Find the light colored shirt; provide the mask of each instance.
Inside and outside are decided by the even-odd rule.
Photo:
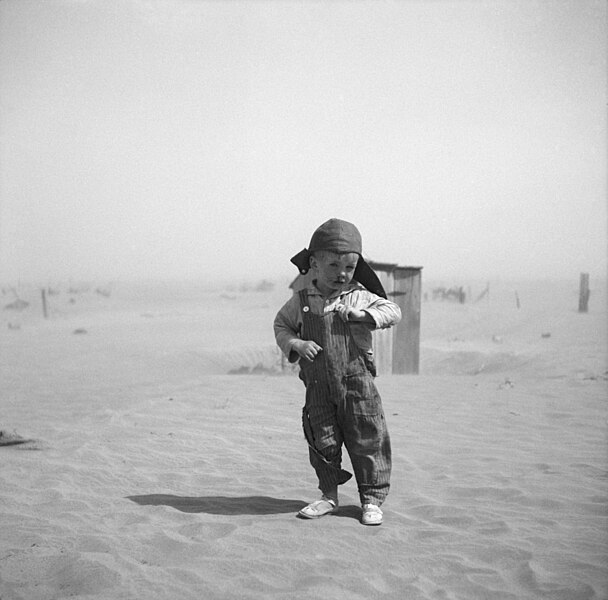
[[[370,292],[357,282],[353,282],[340,291],[326,299],[312,282],[305,290],[308,296],[309,307],[313,314],[323,315],[335,311],[338,305],[342,304],[368,313],[373,320],[373,324],[353,321],[349,322],[351,333],[355,342],[361,351],[372,357],[372,330],[377,329],[384,329],[396,324],[401,320],[401,311],[398,305],[377,295]],[[288,358],[290,362],[295,362],[300,357],[293,349],[293,344],[301,338],[303,318],[299,294],[295,293],[283,306],[275,317],[274,326],[275,339],[280,349]]]

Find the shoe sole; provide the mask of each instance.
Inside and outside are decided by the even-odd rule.
[[[330,515],[335,514],[337,513],[337,509],[333,509],[333,510],[321,514],[315,515],[310,515],[302,512],[302,511],[298,512],[298,516],[302,518],[309,519],[317,519]]]

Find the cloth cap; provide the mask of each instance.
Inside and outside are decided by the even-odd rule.
[[[308,248],[301,251],[290,260],[299,270],[302,275],[307,274],[310,268],[310,258],[313,252],[323,250],[338,253],[358,253],[359,259],[353,277],[357,281],[374,294],[386,298],[386,294],[380,281],[373,270],[362,257],[362,239],[359,231],[353,223],[334,218],[327,221],[317,228],[311,238]]]
[[[351,223],[338,219],[330,219],[324,223],[313,233],[308,250],[312,252],[324,250],[339,253],[347,253],[352,252],[362,255],[362,241],[360,231]]]

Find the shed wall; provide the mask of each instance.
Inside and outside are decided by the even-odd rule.
[[[378,374],[417,374],[419,370],[421,279],[421,267],[400,267],[396,265],[381,265],[372,263],[371,265],[379,276],[389,299],[399,305],[402,313],[402,319],[400,323],[390,329],[377,331],[373,333],[375,359],[378,369]]]

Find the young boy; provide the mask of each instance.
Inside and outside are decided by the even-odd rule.
[[[306,387],[306,398],[303,413],[303,426],[309,449],[310,461],[316,472],[322,497],[301,510],[298,515],[312,520],[338,511],[338,485],[345,483],[352,475],[341,468],[342,444],[346,447],[352,463],[362,506],[362,523],[366,525],[380,525],[384,516],[380,508],[388,493],[390,484],[391,448],[380,397],[373,380],[376,374],[372,350],[372,329],[389,327],[399,322],[401,315],[399,307],[388,300],[376,275],[362,257],[361,235],[353,224],[337,219],[330,219],[315,231],[308,247],[290,260],[305,274],[312,268],[313,282],[305,289],[294,295],[279,311],[273,323],[277,344],[292,363],[299,359],[300,376]]]

